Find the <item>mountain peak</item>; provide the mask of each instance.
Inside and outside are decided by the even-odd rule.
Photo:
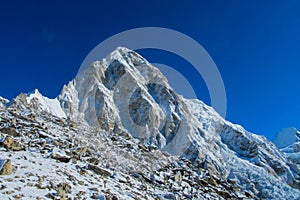
[[[134,51],[129,49],[125,47],[117,47],[115,50],[110,53],[107,57],[102,60],[104,60],[108,63],[110,63],[116,60],[117,60],[121,63],[125,62],[125,63],[129,64],[136,65],[136,66],[141,64],[146,63],[148,64],[148,61],[140,55]]]

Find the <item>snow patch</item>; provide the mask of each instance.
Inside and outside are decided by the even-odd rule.
[[[33,93],[29,94],[27,98],[27,103],[30,104],[35,104],[40,109],[50,113],[58,117],[62,118],[66,118],[66,115],[62,109],[60,105],[60,102],[56,99],[58,98],[52,99],[48,99],[50,98],[44,97],[36,88]]]

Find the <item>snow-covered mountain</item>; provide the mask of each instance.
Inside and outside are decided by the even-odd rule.
[[[300,183],[298,163],[287,154],[278,149],[275,145],[262,136],[256,135],[247,131],[243,127],[231,123],[223,119],[216,111],[199,100],[189,100],[179,95],[169,86],[168,81],[161,72],[146,60],[135,52],[121,46],[101,61],[95,61],[66,85],[62,89],[61,93],[57,98],[52,100],[42,96],[38,91],[28,95],[19,96],[11,105],[17,107],[29,107],[36,110],[46,112],[64,121],[70,121],[79,128],[86,127],[90,129],[102,131],[107,134],[98,135],[94,130],[94,135],[83,133],[82,138],[98,140],[107,135],[129,135],[140,142],[143,147],[151,151],[166,152],[177,158],[187,159],[193,168],[204,170],[208,173],[210,177],[215,177],[227,184],[234,183],[245,197],[257,199],[297,199],[300,195]],[[281,148],[289,143],[281,140],[279,135],[276,144]],[[176,196],[184,192],[183,187],[179,187],[179,192],[169,191]],[[217,192],[217,198],[226,198]],[[188,192],[191,198],[196,198]],[[210,196],[206,198],[214,198]]]

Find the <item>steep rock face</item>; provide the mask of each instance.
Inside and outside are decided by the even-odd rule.
[[[188,100],[177,94],[168,84],[167,80],[160,71],[135,52],[124,48],[119,48],[101,61],[95,61],[85,70],[79,73],[76,78],[64,87],[58,99],[66,117],[79,122],[83,122],[93,127],[97,127],[110,132],[119,132],[129,133],[147,146],[153,148],[157,147],[174,155],[181,156],[189,159],[194,165],[208,170],[210,174],[231,180],[236,180],[243,190],[250,192],[259,198],[288,198],[293,199],[299,196],[299,191],[290,187],[299,188],[298,179],[300,170],[296,170],[284,154],[274,145],[263,137],[248,132],[238,125],[233,124],[223,119],[210,107],[198,100]]]

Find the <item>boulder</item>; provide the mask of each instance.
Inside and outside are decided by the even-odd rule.
[[[61,161],[59,162],[63,162],[68,163],[71,159],[72,158],[68,156],[60,153],[58,152],[53,152],[51,156],[52,158]]]
[[[97,174],[105,177],[109,177],[113,175],[112,174],[111,172],[107,170],[92,164],[88,164],[88,169],[93,171]]]

